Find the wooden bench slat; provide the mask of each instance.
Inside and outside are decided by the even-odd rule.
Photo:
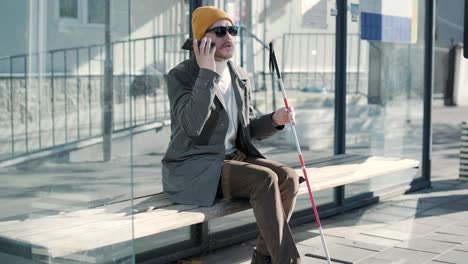
[[[397,161],[392,161],[392,167],[387,167],[383,166],[389,164],[384,161],[381,161],[371,166],[359,166],[358,170],[352,174],[346,173],[341,173],[333,175],[327,176],[319,175],[314,178],[314,173],[318,172],[318,169],[308,169],[308,174],[310,178],[310,185],[312,191],[317,191],[335,187],[348,184],[355,182],[364,180],[402,170],[407,169],[415,168],[419,166],[419,162],[412,160],[401,160]],[[299,194],[307,193],[307,187],[304,182],[299,190]],[[302,174],[302,170],[297,172]]]

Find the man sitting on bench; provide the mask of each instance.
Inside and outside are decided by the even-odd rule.
[[[250,140],[267,138],[283,128],[289,121],[289,110],[294,120],[294,108],[281,108],[274,112],[260,117],[254,117],[253,110],[250,100],[250,81],[244,69],[230,61],[234,52],[233,38],[237,35],[239,29],[227,13],[214,7],[205,6],[196,9],[192,15],[193,45],[194,56],[173,68],[168,74],[168,95],[170,100],[171,120],[171,139],[166,153],[162,161],[163,186],[165,194],[175,203],[212,206],[216,198],[241,198],[248,199],[252,207],[260,233],[253,255],[252,263],[270,263],[279,264],[300,263],[300,257],[291,233],[288,223],[294,208],[299,185],[298,176],[294,170],[283,164],[265,159]]]

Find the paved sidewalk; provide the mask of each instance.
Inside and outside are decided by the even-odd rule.
[[[468,115],[468,108],[459,107],[455,108],[435,107],[433,114],[433,153],[432,188],[392,198],[376,204],[323,220],[323,226],[331,256],[335,258],[353,263],[366,264],[409,263],[413,264],[424,263],[451,263],[464,264],[468,263],[468,181],[458,180],[459,144],[460,133],[459,125]],[[293,227],[294,236],[300,252],[303,257],[303,264],[327,263],[326,261],[315,258],[303,256],[307,253],[324,255],[320,237],[314,223]],[[241,244],[215,251],[209,254],[190,258],[205,263],[250,263],[252,249],[255,244],[255,239]]]

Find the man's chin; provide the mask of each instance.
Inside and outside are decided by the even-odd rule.
[[[217,56],[216,54],[216,59],[219,60],[227,60],[232,58],[233,56],[233,54],[218,54]]]

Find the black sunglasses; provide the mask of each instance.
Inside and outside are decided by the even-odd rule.
[[[228,26],[230,27],[218,26],[220,27],[215,27],[207,30],[206,32],[213,32],[215,33],[217,37],[224,37],[228,31],[231,36],[237,36],[238,32],[238,27],[236,26]]]

